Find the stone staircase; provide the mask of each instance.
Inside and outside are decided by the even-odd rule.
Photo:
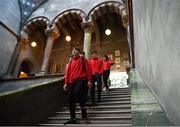
[[[86,120],[82,120],[81,117],[80,107],[78,106],[75,108],[77,109],[76,114],[78,124],[74,124],[64,125],[63,123],[69,120],[70,116],[69,117],[69,112],[68,107],[63,107],[57,112],[53,114],[55,115],[48,117],[48,119],[43,123],[38,125],[41,125],[46,126],[44,125],[51,126],[58,126],[77,127],[127,127],[132,126],[132,120],[131,105],[131,101],[130,88],[117,88],[115,89],[111,89],[110,93],[102,92],[102,101],[96,106],[87,106],[87,109],[88,117]]]

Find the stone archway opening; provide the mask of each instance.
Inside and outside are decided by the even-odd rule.
[[[98,46],[92,47],[97,49],[100,56],[107,55],[108,55],[109,58],[115,62],[114,66],[111,69],[110,81],[114,88],[115,87],[127,87],[127,79],[128,77],[126,71],[129,65],[131,60],[130,57],[130,48],[127,37],[127,28],[128,24],[127,20],[126,20],[128,16],[126,12],[125,7],[123,4],[115,2],[105,2],[94,8],[89,14],[89,18],[95,23],[96,41],[99,43]],[[109,34],[105,32],[109,31]]]
[[[22,29],[20,33],[21,38],[19,43],[21,44],[21,48],[19,57],[19,61],[21,61],[26,58],[30,58],[34,64],[34,66],[33,70],[32,70],[34,74],[38,73],[40,70],[43,59],[44,52],[46,44],[47,37],[45,31],[49,24],[49,20],[47,18],[43,17],[37,17],[27,22]],[[21,65],[16,65],[19,66]]]
[[[19,77],[22,78],[30,76],[32,76],[33,64],[30,60],[25,60],[23,61],[22,61],[19,72]]]
[[[50,73],[55,74],[59,73],[63,73],[65,70],[65,66],[68,62],[68,57],[74,47],[77,47],[81,49],[82,51],[83,47],[83,42],[84,38],[83,37],[84,32],[82,28],[81,29],[81,24],[83,21],[83,19],[85,16],[84,12],[80,11],[82,10],[75,9],[71,9],[73,10],[67,10],[58,15],[53,21],[52,24],[55,24],[59,30],[60,32],[60,37],[56,40],[55,41],[53,46],[52,53],[50,60],[51,65],[50,66]]]

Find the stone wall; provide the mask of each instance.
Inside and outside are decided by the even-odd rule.
[[[17,34],[19,29],[20,21],[20,9],[18,4],[18,0],[1,0],[0,7],[0,21],[4,23],[7,26],[14,32]],[[3,37],[2,35],[1,38]]]
[[[11,59],[13,55],[14,50],[17,42],[17,40],[16,36],[15,36],[9,31],[7,29],[0,25],[0,77],[2,77],[7,74],[8,69]]]
[[[0,7],[0,27],[0,77],[2,77],[7,74],[8,68],[10,64],[12,56],[13,56],[14,50],[16,46],[15,46],[17,42],[16,34],[18,34],[19,27],[20,23],[20,12],[18,2],[17,0],[1,0]]]
[[[180,24],[179,26],[180,18],[180,0],[133,0],[134,23],[135,45],[135,59],[136,67],[142,77],[142,79],[146,82],[157,97],[160,103],[173,123],[180,126],[180,110],[179,106],[180,102],[180,85],[179,87],[180,82],[179,78],[180,72],[179,73],[180,63],[180,45],[179,41],[180,33]]]
[[[35,77],[20,79],[16,79],[12,81],[7,80],[7,81],[2,82],[4,83],[4,87],[11,87],[10,91],[2,92],[1,90],[0,99],[0,125],[3,126],[34,126],[46,120],[47,117],[52,115],[52,113],[57,112],[59,108],[66,105],[67,103],[67,92],[63,91],[63,82],[64,82],[60,77],[56,76],[56,78],[54,77]],[[13,90],[12,88],[13,86],[14,88]]]

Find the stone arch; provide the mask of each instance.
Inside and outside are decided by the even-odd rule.
[[[80,22],[81,24],[84,19],[86,15],[85,12],[79,9],[69,9],[67,10],[66,10],[62,12],[55,17],[51,23],[51,26],[55,25],[62,31],[66,33],[67,33],[67,30],[66,29],[62,29],[63,24],[70,22],[72,23],[71,25],[73,26],[73,22],[71,22],[73,19],[77,19],[81,21]],[[72,27],[74,28],[72,29],[78,29],[76,28]],[[74,25],[75,27],[77,26],[75,25]]]
[[[28,76],[31,76],[31,73],[33,69],[33,63],[31,59],[29,58],[24,58],[21,62],[19,70],[19,76],[20,76],[22,72]]]
[[[82,28],[81,29],[81,24],[83,21],[86,15],[85,12],[79,9],[70,9],[66,10],[62,12],[55,17],[51,23],[51,27],[52,26],[56,25],[59,30],[61,35],[62,35],[61,37],[69,35],[72,37],[72,35],[76,34],[81,34]],[[76,35],[78,36],[80,35]]]
[[[66,10],[57,15],[52,21],[51,24],[56,24],[57,23],[59,19],[64,18],[64,16],[69,15],[67,14],[72,14],[72,16],[78,16],[79,18],[83,20],[86,15],[87,14],[83,11],[79,9],[69,9],[67,10]],[[73,15],[73,14],[74,14],[75,15]]]
[[[52,54],[59,54],[54,56],[61,56],[61,58],[66,58],[68,53],[69,54],[70,54],[73,47],[76,46],[82,47],[81,44],[82,44],[84,39],[81,35],[84,34],[84,33],[81,27],[81,23],[82,23],[86,15],[85,12],[79,9],[78,9],[72,8],[74,9],[69,9],[61,12],[53,19],[50,26],[56,26],[60,33],[60,37],[56,40],[55,41],[54,46],[53,44]],[[54,58],[52,56],[50,60],[52,64],[52,71],[54,74],[58,70],[59,66],[64,66],[66,63],[66,61],[60,59],[56,60],[52,59]],[[71,36],[71,41],[66,41],[65,37],[68,35]],[[60,50],[55,50],[58,49],[64,50],[66,47],[66,51],[63,53],[60,52]]]
[[[20,32],[20,36],[22,31],[23,31],[29,34],[30,32],[34,30],[34,29],[38,27],[39,28],[40,27],[45,30],[49,25],[50,24],[50,20],[46,17],[42,16],[37,16],[39,17],[36,17],[30,20],[26,23],[25,24],[22,28]]]
[[[107,2],[103,2],[93,7],[89,12],[86,17],[86,20],[90,20],[95,21],[96,19],[104,14],[108,13],[109,12],[114,12],[121,15],[124,28],[125,27],[129,26],[128,25],[128,15],[125,3],[121,1],[105,1]]]

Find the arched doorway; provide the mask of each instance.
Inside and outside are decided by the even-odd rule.
[[[96,38],[96,42],[100,44],[99,45],[95,45],[92,49],[96,49],[98,52],[100,56],[107,55],[110,59],[114,61],[115,64],[111,67],[110,81],[112,85],[112,87],[128,87],[127,84],[127,76],[128,78],[126,71],[127,66],[129,65],[131,60],[130,53],[130,48],[127,37],[127,30],[128,22],[126,21],[127,17],[127,13],[123,12],[125,11],[125,6],[123,3],[119,2],[105,2],[96,6],[90,11],[88,15],[90,19],[94,22],[95,26]],[[106,32],[108,31],[109,33]]]
[[[19,77],[22,78],[27,77],[33,75],[31,73],[33,66],[32,62],[28,60],[24,60],[21,64],[19,73]]]

